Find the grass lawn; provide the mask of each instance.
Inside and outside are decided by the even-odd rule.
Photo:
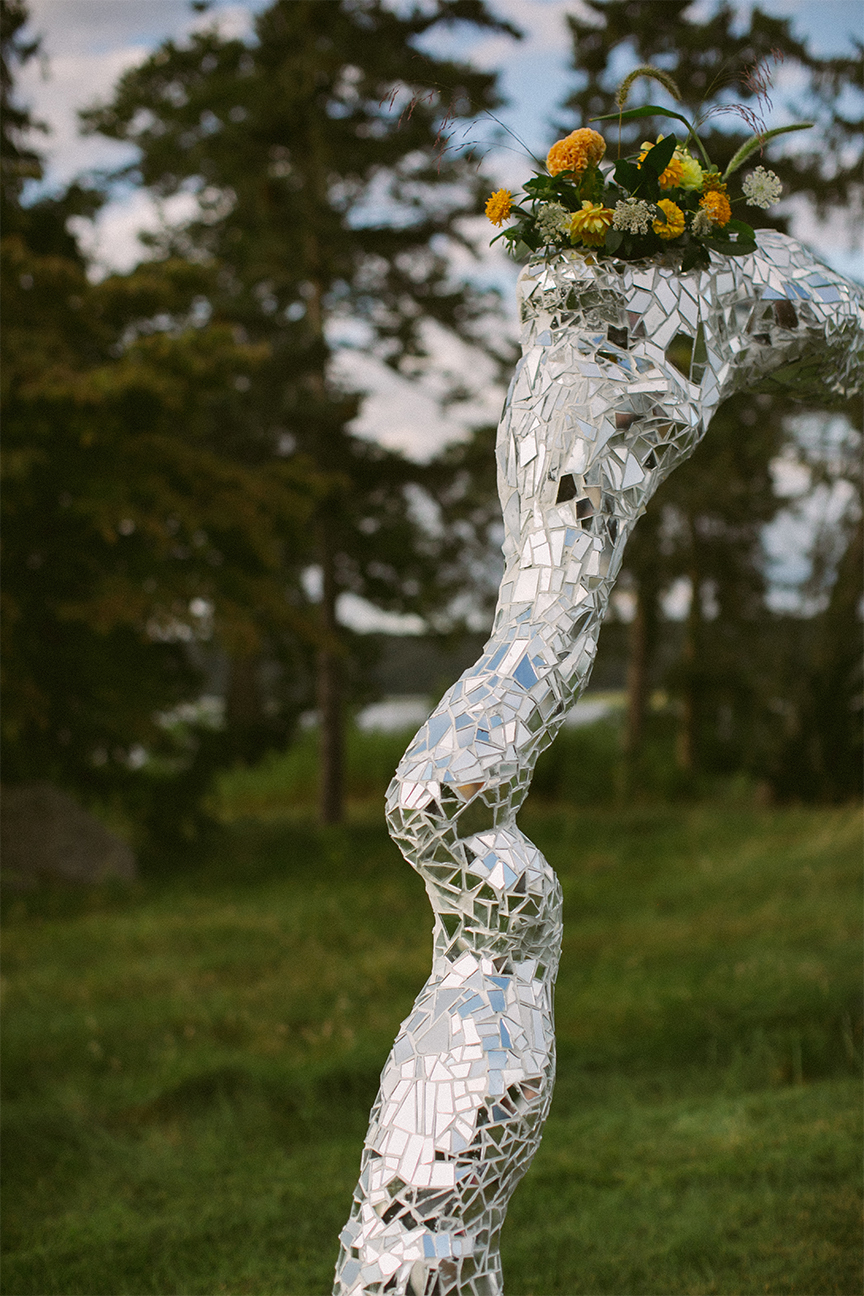
[[[227,826],[214,858],[120,891],[46,892],[9,899],[6,923],[4,1294],[14,1296],[249,1293],[253,1296],[310,1296],[329,1292],[338,1231],[347,1213],[369,1108],[393,1035],[428,973],[431,919],[422,885],[387,840],[379,808],[355,806],[347,828],[324,831],[245,774],[223,792]],[[560,1076],[542,1147],[513,1200],[502,1248],[508,1296],[765,1293],[811,1296],[860,1293],[860,817],[850,809],[769,809],[736,802],[591,809],[530,802],[519,820],[559,873],[564,888],[566,933],[557,1000]]]

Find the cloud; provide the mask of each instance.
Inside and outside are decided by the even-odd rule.
[[[81,172],[119,167],[134,159],[135,150],[126,145],[99,137],[82,138],[79,130],[77,110],[109,95],[121,74],[142,60],[148,51],[140,47],[128,45],[99,53],[75,51],[53,57],[42,68],[34,61],[24,67],[18,79],[18,98],[33,107],[36,116],[47,122],[51,134],[36,143],[46,162],[46,181],[52,185],[65,184]]]
[[[426,461],[451,442],[465,440],[472,427],[497,422],[504,392],[493,380],[491,362],[476,351],[471,352],[472,365],[464,347],[453,339],[438,339],[430,375],[427,379],[410,379],[398,374],[370,355],[348,349],[337,352],[333,365],[333,375],[348,388],[368,393],[352,426],[356,434],[403,453],[418,461]],[[445,411],[438,401],[446,370],[472,384],[471,399]]]
[[[127,272],[148,255],[138,236],[143,232],[156,232],[166,224],[178,223],[191,218],[196,210],[196,204],[193,194],[181,193],[159,203],[143,190],[132,190],[108,204],[100,211],[94,221],[76,217],[70,224],[86,253],[93,258],[91,277],[98,279],[111,272]]]
[[[77,112],[97,101],[109,99],[118,80],[124,71],[141,63],[164,39],[184,40],[191,32],[216,24],[225,37],[242,37],[251,30],[256,10],[263,8],[266,0],[248,0],[244,3],[222,4],[204,14],[194,14],[186,0],[61,0],[29,0],[30,20],[27,31],[42,38],[40,57],[27,63],[17,76],[17,96],[49,125],[51,134],[37,144],[46,161],[46,182],[49,186],[62,185],[83,172],[118,168],[134,158],[134,149],[100,137],[81,137]]]
[[[188,27],[193,15],[186,0],[146,0],[145,4],[127,0],[28,0],[31,28],[43,34],[50,53],[62,50],[67,53],[90,53],[109,52],[120,46],[132,44],[149,49],[167,34]]]
[[[234,0],[230,3],[219,3],[203,14],[195,13],[187,0],[32,0],[28,0],[30,28],[45,35],[50,52],[62,50],[66,53],[92,53],[109,52],[119,46],[134,45],[149,51],[166,38],[181,39],[190,32],[216,23],[227,36],[243,35],[250,29],[256,11],[265,7],[268,0]]]

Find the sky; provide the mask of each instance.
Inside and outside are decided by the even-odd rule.
[[[83,173],[116,169],[135,157],[127,146],[78,133],[77,110],[109,97],[118,77],[168,38],[181,42],[195,29],[217,23],[224,33],[241,37],[251,34],[255,14],[270,0],[214,0],[206,14],[196,13],[188,0],[26,0],[31,18],[28,33],[41,36],[41,54],[27,65],[19,77],[19,96],[51,132],[38,140],[47,164],[46,185],[62,184]],[[497,422],[503,393],[493,380],[491,366],[440,338],[435,352],[438,372],[424,382],[404,380],[356,351],[342,352],[337,367],[345,381],[368,392],[355,430],[421,459],[482,423]],[[486,33],[467,33],[464,26],[435,40],[434,53],[453,53],[486,70],[497,70],[506,104],[500,119],[536,154],[544,155],[555,136],[553,124],[563,120],[559,105],[571,87],[567,14],[591,17],[581,0],[488,0],[492,10],[524,31],[523,41]],[[189,197],[170,199],[161,213],[144,192],[120,188],[93,223],[81,220],[77,231],[101,273],[131,268],[142,256],[138,232],[182,214]],[[852,38],[864,34],[863,0],[760,0],[762,11],[793,19],[793,28],[821,56],[853,53]],[[803,208],[794,210],[791,231],[840,272],[864,281],[864,248],[841,216],[820,227]],[[515,339],[514,286],[518,267],[496,248],[469,267],[473,275],[501,288],[506,311],[503,326]],[[527,158],[517,148],[489,150],[484,167],[496,182],[515,189],[526,179]],[[473,398],[443,413],[435,397],[441,373],[471,374]],[[782,67],[776,78],[774,126],[790,120],[782,100],[794,87],[784,84]],[[697,0],[690,13],[700,18],[714,9],[717,0]],[[752,0],[738,0],[733,6],[746,23]],[[489,231],[481,215],[475,225],[481,244]],[[788,551],[788,534],[779,543]]]
[[[28,0],[32,31],[42,35],[42,56],[25,67],[20,79],[20,94],[52,129],[43,144],[49,167],[48,182],[64,182],[85,171],[119,166],[135,155],[126,147],[97,137],[83,138],[77,130],[77,109],[109,96],[121,71],[139,62],[166,38],[182,41],[193,29],[217,22],[225,34],[249,35],[255,14],[268,0],[215,0],[206,14],[195,13],[188,0]],[[453,51],[485,69],[498,70],[507,104],[501,118],[535,153],[544,154],[553,138],[552,123],[562,118],[558,106],[570,86],[569,43],[564,17],[569,13],[586,15],[582,0],[491,0],[492,9],[525,32],[519,43],[505,36],[467,33],[463,24],[448,37],[436,38],[435,51]],[[820,55],[850,53],[852,36],[864,34],[864,6],[860,0],[760,0],[763,10],[793,19],[794,27]],[[120,194],[101,214],[94,233],[86,232],[90,246],[106,269],[126,269],[140,257],[136,231],[159,220],[150,199],[139,192]],[[864,279],[864,252],[850,244],[850,234],[839,221],[830,229],[819,229],[803,215],[796,220],[795,234],[815,247],[839,270]],[[525,176],[526,158],[517,151],[490,151],[486,165],[498,183],[517,185]],[[691,13],[710,12],[715,0],[698,0]],[[744,22],[751,6],[748,0],[739,0],[735,7]],[[778,80],[778,124],[782,119],[782,68]]]

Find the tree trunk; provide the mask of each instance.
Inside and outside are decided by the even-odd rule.
[[[245,729],[260,722],[262,715],[262,708],[258,677],[259,660],[257,656],[232,657],[229,662],[225,704],[226,720],[230,726]]]
[[[343,770],[344,766],[341,685],[341,658],[337,646],[336,598],[337,594],[334,557],[326,523],[321,526],[322,599],[321,604],[322,627],[325,638],[317,657],[317,695],[319,722],[319,815],[323,824],[339,824],[343,818]]]
[[[342,662],[338,647],[336,612],[337,588],[331,521],[325,513],[319,521],[319,549],[322,577],[321,614],[323,641],[317,655],[316,683],[319,729],[319,819],[324,824],[342,823],[344,812],[344,740],[342,710]],[[316,342],[324,343],[322,288],[320,273],[320,250],[311,219],[306,244],[307,265],[311,268],[306,300],[308,328]],[[314,401],[320,408],[327,401],[324,365],[309,372],[306,383]],[[316,172],[316,191],[321,183],[320,173]]]
[[[637,756],[642,740],[648,700],[648,677],[656,641],[657,623],[657,591],[652,584],[647,586],[643,583],[637,587],[635,615],[630,627],[627,675],[627,711],[625,735],[625,753],[631,764]]]

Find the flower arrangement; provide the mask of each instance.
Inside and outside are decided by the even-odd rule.
[[[711,250],[727,255],[745,255],[756,250],[755,233],[748,223],[732,217],[733,201],[765,209],[778,201],[783,190],[778,176],[760,165],[743,179],[741,199],[728,197],[728,179],[771,137],[788,131],[808,128],[813,123],[801,123],[755,134],[737,151],[722,175],[709,159],[693,125],[679,113],[653,104],[623,111],[630,85],[641,75],[660,81],[676,98],[680,97],[671,76],[646,66],[628,75],[616,97],[620,112],[592,120],[624,122],[652,116],[672,118],[687,128],[683,144],[674,133],[643,143],[638,154],[605,164],[606,142],[599,132],[587,126],[554,143],[547,154],[545,173],[540,171],[524,185],[525,204],[514,202],[512,192],[502,188],[491,195],[485,207],[487,218],[499,228],[513,215],[517,219],[491,241],[505,240],[516,258],[543,251],[550,253],[573,246],[592,251],[598,256],[632,260],[671,250],[681,253],[681,270],[708,265]]]

